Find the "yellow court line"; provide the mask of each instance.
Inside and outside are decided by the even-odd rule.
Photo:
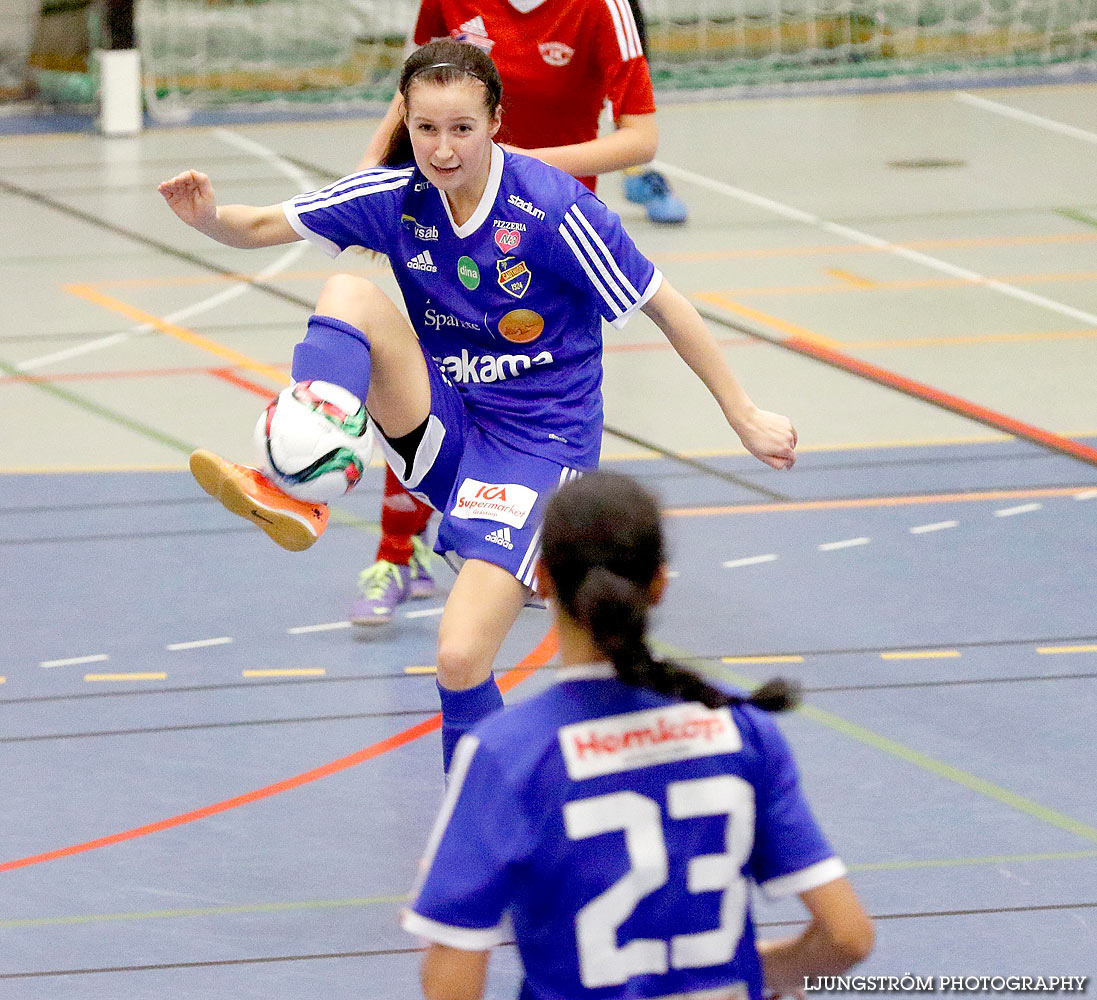
[[[85,283],[85,287],[97,290],[108,288],[172,288],[231,283],[254,283],[259,277],[258,273],[254,274],[235,272],[230,274],[187,275],[185,276],[119,279],[104,280]],[[334,272],[329,270],[278,271],[278,281],[299,281],[330,278]],[[354,270],[361,273],[389,272],[391,268],[367,265]]]
[[[947,763],[835,714],[818,708],[810,704],[803,704],[796,709],[797,713],[849,738],[901,760],[935,776],[947,780],[1044,823],[1069,832],[1093,843],[1097,843],[1097,828]],[[756,688],[756,680],[727,671],[726,676],[735,684],[747,690]],[[655,644],[674,655],[685,656],[686,652],[662,642]]]
[[[1097,851],[1088,851],[1052,852],[976,857],[969,857],[945,859],[917,859],[888,862],[864,863],[852,863],[847,866],[850,871],[858,872],[881,871],[895,871],[945,867],[1010,864],[1047,861],[1089,860],[1097,857]]]
[[[1025,343],[1077,339],[1097,339],[1097,330],[1093,329],[1080,330],[1052,331],[1010,334],[1010,333],[909,338],[892,340],[873,340],[843,342],[846,349],[876,350],[979,345],[993,343]]]
[[[1082,652],[1087,653],[1097,652],[1097,645],[1079,645],[1075,646],[1065,646],[1037,647],[1037,653],[1046,655],[1076,653]]]
[[[1079,492],[1083,487],[1068,487],[1025,490],[1008,490],[945,494],[891,496],[815,501],[796,501],[772,503],[686,508],[670,508],[663,511],[665,517],[699,517],[735,514],[773,512],[794,512],[916,505],[951,502],[970,502],[986,500],[1023,499],[1042,497],[1070,496]]]
[[[1097,272],[1065,272],[1053,273],[983,276],[968,278],[934,278],[895,280],[864,283],[857,283],[736,287],[724,290],[727,294],[735,296],[837,294],[871,291],[884,291],[982,287],[992,282],[1004,282],[1012,284],[1033,284],[1079,282],[1092,282],[1097,276]]]
[[[246,678],[260,678],[302,676],[326,676],[326,668],[297,668],[295,669],[246,669],[242,671],[242,676]]]
[[[726,310],[824,347],[835,349],[842,349],[844,345],[840,342],[826,337],[808,329],[734,301],[719,292],[698,292],[696,297]]]
[[[721,657],[722,662],[728,664],[766,664],[789,663],[804,663],[804,657],[797,655],[769,655],[762,656]]]
[[[97,674],[86,674],[84,678],[85,682],[116,681],[145,680],[163,680],[167,678],[167,673],[159,672],[161,673],[119,673]]]
[[[6,676],[0,676],[0,684],[2,684],[6,683]]]
[[[163,333],[199,349],[215,355],[236,365],[267,377],[279,385],[287,385],[290,380],[288,374],[282,369],[263,363],[186,328],[170,322],[113,297],[100,292],[84,284],[67,284],[62,286],[65,291],[107,309],[121,314],[138,323],[146,324]]]
[[[891,253],[890,247],[878,247],[861,244],[828,244],[790,247],[726,251],[705,251],[653,254],[652,259],[657,262],[693,262],[711,260],[756,259],[843,254],[860,254]],[[929,240],[895,243],[894,246],[911,249],[944,249],[985,248],[1097,242],[1097,234],[1088,233],[1017,237],[997,237]]]
[[[437,674],[437,666],[408,666],[403,669],[406,674],[418,675]]]
[[[867,289],[878,287],[878,282],[864,277],[843,269],[831,268],[827,268],[825,272],[843,282],[858,288]]]
[[[915,651],[897,651],[883,652],[879,654],[881,659],[888,660],[931,659],[958,658],[963,654],[957,650],[933,650]]]

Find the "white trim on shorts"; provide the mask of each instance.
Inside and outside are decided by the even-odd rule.
[[[536,571],[541,551],[542,524],[538,527],[531,540],[520,565],[515,575],[518,580],[530,589],[534,589],[536,580]],[[578,478],[584,474],[580,471],[566,466],[562,467],[557,489],[563,487],[566,483]]]
[[[378,425],[376,439],[388,463],[407,490],[414,491],[431,470],[440,453],[446,433],[446,427],[438,417],[432,413],[428,415],[426,428],[414,455],[410,475],[406,476],[407,471],[404,458],[393,448]]]

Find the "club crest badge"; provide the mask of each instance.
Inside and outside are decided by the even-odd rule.
[[[498,283],[501,288],[510,295],[516,298],[521,298],[527,291],[531,282],[532,274],[525,261],[508,256],[496,262]]]

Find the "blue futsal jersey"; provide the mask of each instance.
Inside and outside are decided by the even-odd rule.
[[[457,226],[445,197],[416,169],[373,168],[343,179],[323,189],[285,202],[282,207],[293,229],[334,256],[347,246],[360,245],[388,256],[419,340],[460,393],[474,422],[517,449],[578,469],[597,466],[602,424],[601,380],[602,318],[619,327],[658,290],[662,275],[636,248],[617,217],[577,180],[539,161],[493,146],[488,186],[472,218]]]
[[[449,774],[450,786],[427,850],[427,870],[412,908],[404,914],[404,928],[433,941],[465,950],[483,950],[516,936],[526,973],[520,1000],[629,1000],[689,996],[761,1000],[762,978],[749,904],[750,882],[774,898],[804,892],[846,873],[810,814],[786,740],[770,717],[753,707],[709,709],[623,684],[608,664],[565,669],[559,684],[532,699],[489,717],[459,743]]]

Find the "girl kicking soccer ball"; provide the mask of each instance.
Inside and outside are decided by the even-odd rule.
[[[543,526],[539,587],[553,608],[563,664],[554,687],[485,721],[459,741],[446,797],[429,843],[425,874],[403,926],[431,942],[421,968],[426,1000],[481,1000],[491,947],[515,937],[525,973],[521,1000],[758,1000],[771,993],[795,993],[808,976],[840,973],[867,956],[873,944],[873,927],[803,798],[788,744],[766,712],[788,707],[796,693],[784,681],[770,681],[750,697],[721,690],[682,668],[653,659],[644,638],[648,608],[659,601],[666,582],[658,507],[653,498],[625,476],[595,472],[563,487],[548,506]],[[799,896],[811,916],[807,928],[790,939],[755,941],[749,898],[753,882],[771,897]]]
[[[535,159],[505,151],[492,141],[500,125],[501,81],[489,56],[473,45],[438,40],[413,52],[402,69],[404,127],[394,136],[384,163],[278,205],[218,205],[208,176],[189,170],[160,185],[160,192],[181,220],[224,244],[247,249],[307,239],[334,257],[349,246],[362,246],[388,256],[411,323],[371,281],[342,273],[327,280],[291,366],[294,381],[333,384],[364,403],[387,461],[408,489],[443,513],[435,549],[462,562],[440,623],[437,660],[446,765],[461,733],[503,703],[491,671],[495,656],[533,587],[545,505],[558,486],[597,465],[602,429],[601,376],[602,319],[619,328],[639,309],[651,317],[708,388],[748,451],[776,469],[793,465],[796,436],[789,419],[757,408],[737,382],[699,314],[636,248],[616,216],[577,180]],[[287,496],[255,470],[233,465],[205,452],[191,463],[204,489],[288,547],[303,548],[322,533],[327,508]]]

